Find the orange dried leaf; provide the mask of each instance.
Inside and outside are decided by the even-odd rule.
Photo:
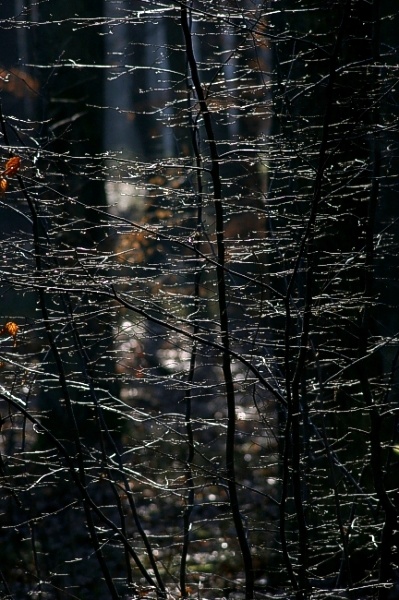
[[[15,175],[18,171],[20,167],[21,163],[21,161],[20,157],[16,156],[11,158],[6,162],[5,169],[3,173],[4,176],[11,176]]]
[[[6,333],[14,337],[16,336],[19,330],[19,326],[14,322],[8,322],[4,327]]]
[[[7,191],[8,187],[8,183],[6,179],[2,178],[0,180],[0,194],[2,195]]]
[[[14,340],[14,347],[16,344],[16,337],[19,330],[19,326],[14,322],[9,322],[7,323],[6,323],[2,330],[1,329],[0,334],[13,336]]]

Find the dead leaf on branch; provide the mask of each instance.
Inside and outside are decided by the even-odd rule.
[[[2,178],[0,180],[0,195],[4,195],[8,188],[8,183],[6,179]]]
[[[7,322],[4,326],[0,331],[0,335],[8,335],[13,337],[14,341],[14,348],[16,345],[16,337],[19,330],[19,326],[14,322]]]
[[[21,160],[19,156],[17,156],[10,158],[6,163],[5,168],[3,172],[3,176],[6,177],[10,177],[14,175],[19,171],[21,163]]]
[[[7,160],[4,170],[0,173],[0,195],[4,195],[8,188],[8,182],[6,177],[11,177],[17,174],[20,168],[21,164],[21,158],[18,156],[14,156]]]

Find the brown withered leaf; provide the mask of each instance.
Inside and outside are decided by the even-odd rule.
[[[20,157],[16,156],[11,158],[6,162],[5,169],[3,173],[4,176],[10,176],[8,177],[15,175],[18,171],[20,169],[21,161]]]
[[[8,183],[6,179],[2,178],[0,180],[0,195],[2,195],[7,191],[8,187]]]
[[[19,326],[14,322],[7,322],[4,326],[0,331],[0,335],[9,335],[13,337],[14,339],[14,346],[16,346],[16,337],[19,330]]]

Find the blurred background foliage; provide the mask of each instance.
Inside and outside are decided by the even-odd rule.
[[[161,2],[154,0],[12,0],[0,3],[2,42],[0,73],[2,180],[7,181],[0,200],[1,292],[0,587],[3,598],[93,599],[168,598],[369,598],[398,599],[397,528],[398,494],[398,207],[397,4],[391,0],[240,0]],[[21,158],[21,167],[10,175],[5,164],[12,156]]]

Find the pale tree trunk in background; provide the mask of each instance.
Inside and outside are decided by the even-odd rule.
[[[109,152],[121,152],[126,156],[139,156],[143,154],[143,149],[140,133],[137,127],[137,117],[133,100],[135,87],[138,87],[136,71],[132,68],[134,64],[131,47],[130,53],[126,51],[133,40],[133,32],[136,28],[122,20],[128,15],[130,2],[126,0],[116,3],[105,2],[103,15],[111,20],[111,24],[108,29],[108,33],[104,38],[105,64],[110,66],[106,69],[104,85],[104,104],[108,109],[104,111],[103,117],[104,137],[104,144]]]
[[[161,19],[155,28],[152,24],[147,24],[146,28],[145,63],[148,68],[146,72],[146,78],[145,89],[151,90],[148,96],[147,109],[149,113],[153,113],[154,128],[157,133],[154,142],[154,146],[158,149],[158,153],[166,158],[172,156],[177,152],[176,143],[171,126],[171,120],[173,116],[173,109],[171,108],[172,96],[170,73],[171,64],[168,57],[167,38],[167,33],[168,23],[165,19]]]

